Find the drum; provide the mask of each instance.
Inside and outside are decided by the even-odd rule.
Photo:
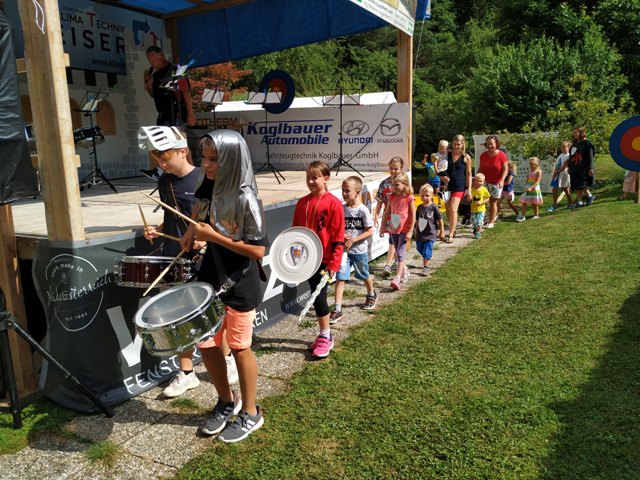
[[[143,340],[143,344],[149,353],[155,356],[168,356],[191,350],[199,343],[214,335],[221,329],[224,312],[224,306],[208,283],[200,282],[195,282],[173,287],[153,297],[139,309],[135,315],[135,327],[137,332]]]
[[[76,146],[83,148],[89,148],[93,146],[94,138],[96,145],[104,142],[105,138],[102,131],[103,130],[97,125],[93,127],[85,127],[74,130],[73,134],[74,138],[74,142]]]
[[[161,256],[122,256],[114,267],[117,285],[126,287],[145,288],[149,287],[165,268],[173,262],[174,258]],[[187,282],[192,276],[190,259],[179,258],[159,283],[159,285],[175,285]]]

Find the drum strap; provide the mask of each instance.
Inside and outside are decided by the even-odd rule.
[[[231,290],[236,282],[248,271],[251,265],[250,264],[244,269],[239,268],[230,274],[232,275],[227,276],[221,259],[217,251],[216,247],[206,249],[209,251],[210,250],[218,273],[219,271],[218,277],[221,282],[221,292],[227,292]]]

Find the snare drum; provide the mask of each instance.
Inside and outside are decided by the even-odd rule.
[[[173,262],[174,258],[161,256],[125,256],[120,258],[114,268],[116,277],[116,285],[127,287],[145,288],[149,287],[165,268]],[[192,276],[190,259],[179,258],[159,283],[161,285],[175,285],[187,282]]]
[[[94,138],[96,145],[104,142],[105,138],[103,133],[101,127],[97,126],[91,127],[85,127],[74,130],[73,134],[74,138],[74,142],[76,146],[83,148],[89,148],[93,146]]]
[[[143,344],[149,353],[156,356],[168,356],[191,350],[199,343],[216,334],[221,329],[224,306],[209,284],[200,281],[173,287],[153,297],[138,310],[135,316],[135,327],[137,332],[143,340]]]

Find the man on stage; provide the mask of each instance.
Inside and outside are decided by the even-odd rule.
[[[193,101],[187,77],[177,80],[177,88],[166,84],[172,84],[171,77],[176,74],[177,66],[168,61],[162,49],[156,46],[150,46],[146,51],[146,56],[150,64],[150,68],[144,71],[144,89],[153,98],[158,115],[155,125],[162,126],[176,126],[181,127],[185,125],[191,126],[195,124],[195,116],[193,110]],[[157,169],[153,168],[149,170],[142,169],[141,172],[147,176],[157,179],[158,175]]]

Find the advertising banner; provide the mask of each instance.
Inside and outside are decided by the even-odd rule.
[[[332,165],[341,157],[356,169],[364,171],[386,171],[389,159],[399,155],[408,166],[409,108],[408,103],[395,103],[372,105],[342,106],[342,130],[340,126],[340,107],[320,104],[315,108],[290,108],[281,114],[268,114],[262,109],[247,109],[235,111],[197,113],[197,125],[202,126],[222,126],[239,129],[248,143],[255,169],[266,162],[268,153],[272,165],[281,170],[304,170],[307,164],[318,159]]]
[[[409,35],[413,35],[416,14],[417,0],[350,0],[353,2]]]
[[[123,9],[80,0],[59,0],[60,19],[65,53],[69,54],[71,68],[88,70],[123,75],[127,75],[125,44],[134,45],[144,51],[149,45],[157,45],[161,47],[161,39],[165,37],[165,31],[163,21],[157,18]],[[16,32],[16,54],[19,59],[24,56],[24,47],[23,38],[16,0],[5,0],[10,20]]]
[[[45,312],[48,332],[44,344],[53,356],[107,405],[117,404],[152,388],[170,379],[180,369],[177,355],[159,357],[150,355],[144,347],[142,338],[136,333],[134,318],[137,310],[160,291],[155,289],[146,297],[142,297],[145,288],[118,286],[117,267],[123,257],[150,255],[151,246],[142,236],[75,248],[58,247],[42,240],[33,265],[34,283]],[[262,262],[267,278],[262,284],[263,302],[258,306],[254,327],[254,333],[263,331],[290,314],[298,316],[312,295],[307,281],[297,285],[286,285],[273,275],[268,254]],[[45,362],[42,371],[40,388],[53,400],[60,405],[80,411],[94,411],[96,407],[63,378],[60,373]],[[296,201],[265,211],[269,240],[273,241],[279,233],[291,226]],[[387,236],[381,238],[377,231],[369,241],[371,259],[387,252],[388,246]],[[378,185],[370,183],[364,185],[363,195],[366,204],[370,206]],[[176,319],[163,317],[161,325],[174,323]],[[199,363],[200,357],[196,349],[194,360]]]

